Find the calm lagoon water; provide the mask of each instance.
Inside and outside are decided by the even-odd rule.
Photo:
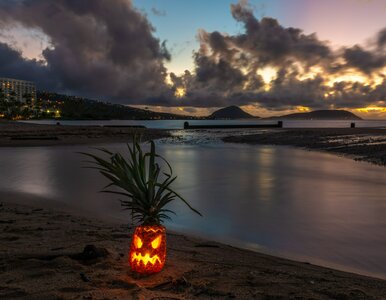
[[[178,214],[168,226],[177,231],[185,232],[243,247],[262,251],[290,258],[297,259],[386,278],[386,173],[384,168],[324,153],[312,152],[286,147],[256,146],[224,144],[219,141],[201,142],[200,138],[182,137],[182,141],[172,142],[164,140],[157,143],[158,151],[170,161],[178,178],[174,188],[204,214],[203,218],[196,215],[181,203],[172,205]],[[22,192],[36,195],[58,203],[63,203],[86,214],[127,221],[126,215],[121,211],[115,196],[96,192],[107,182],[93,170],[81,168],[83,158],[76,151],[92,151],[86,146],[59,146],[55,147],[0,148],[0,190]],[[125,151],[125,146],[120,143],[105,146],[113,150]]]
[[[83,121],[60,121],[61,124],[66,125],[92,125],[96,126],[105,125],[142,125],[148,128],[173,129],[182,129],[185,121],[188,121],[191,125],[210,124],[272,124],[278,122],[275,120],[253,120],[243,119],[241,120],[109,120],[103,121],[99,120]],[[342,128],[348,128],[352,122],[355,122],[357,127],[386,127],[386,120],[356,120],[354,121],[346,120],[283,120],[283,128],[308,128],[319,127]],[[49,124],[56,124],[57,120],[35,120],[31,121],[23,121],[28,123]]]

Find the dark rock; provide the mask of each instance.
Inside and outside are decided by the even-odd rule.
[[[0,224],[10,224],[15,223],[15,220],[0,220]]]
[[[87,245],[84,249],[82,253],[71,255],[69,256],[73,259],[85,262],[92,262],[102,258],[108,257],[109,253],[106,248],[101,248],[97,247],[94,245]]]
[[[85,282],[90,282],[91,281],[89,277],[85,274],[82,272],[80,274],[81,279]]]
[[[125,281],[119,280],[113,280],[111,283],[112,288],[127,289],[139,288],[138,287],[138,285],[134,283],[130,283]]]
[[[148,289],[154,290],[171,291],[172,291],[181,293],[192,286],[190,282],[183,276],[181,278],[173,279],[169,279],[166,281],[158,284]]]

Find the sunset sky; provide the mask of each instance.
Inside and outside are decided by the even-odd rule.
[[[348,109],[365,118],[386,118],[386,20],[386,2],[382,0],[271,0],[237,1],[213,0],[209,1],[151,0],[101,0],[85,1],[63,0],[6,0],[0,2],[0,77],[13,77],[35,81],[39,89],[43,89],[165,111],[199,115],[208,113],[216,108],[229,105],[239,105],[255,115],[264,116],[318,109]]]
[[[316,33],[321,40],[329,41],[333,47],[352,46],[356,44],[366,44],[375,34],[386,26],[385,16],[386,12],[386,2],[382,0],[325,0],[321,1],[313,0],[257,0],[249,2],[257,18],[270,17],[277,19],[283,26],[300,28],[307,34]],[[167,40],[173,54],[172,62],[167,64],[171,71],[179,73],[187,69],[193,69],[192,52],[200,47],[196,37],[198,28],[208,31],[218,31],[230,34],[235,34],[243,32],[243,26],[234,19],[230,12],[230,5],[238,1],[218,0],[207,1],[203,0],[191,1],[169,0],[164,1],[150,0],[134,0],[135,6],[146,13],[150,21],[156,28],[156,36],[163,40]]]

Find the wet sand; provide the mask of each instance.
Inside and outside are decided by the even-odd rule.
[[[386,166],[386,129],[366,128],[324,128],[310,129],[306,128],[304,129],[291,129],[263,130],[257,134],[237,136],[229,136],[222,139],[225,142],[254,144],[271,145],[286,145],[304,148],[305,149],[326,151],[350,157],[356,160],[366,161],[371,163]]]
[[[112,143],[121,142],[129,142],[134,134],[140,134],[143,140],[155,139],[170,136],[168,132],[164,130],[140,128],[128,127],[111,127],[89,126],[76,126],[54,125],[29,124],[19,122],[0,121],[0,147],[44,146],[67,145],[90,144]]]
[[[127,254],[130,235],[134,229],[125,224],[88,217],[60,206],[55,201],[47,202],[17,194],[0,192],[0,299],[386,299],[386,281],[317,266],[304,262],[297,262],[170,232],[168,234],[168,256],[165,268],[161,273],[146,277],[137,276],[128,269]],[[0,123],[0,146],[13,146],[70,145],[86,143],[123,142],[130,138],[133,132],[141,132],[147,139],[168,136],[167,131],[126,128],[77,127],[69,126],[35,125],[8,123]],[[356,156],[363,145],[366,150],[367,144],[381,143],[385,137],[382,130],[338,129],[307,130],[277,130],[249,136],[227,137],[224,141],[285,145],[290,145],[354,155],[348,151],[356,150]],[[12,140],[11,136],[37,135],[50,136],[56,134],[58,140]],[[83,250],[88,245],[93,245],[102,257],[84,259]],[[380,151],[370,153],[363,150],[367,158],[371,154],[381,160]]]
[[[128,225],[86,217],[50,206],[37,205],[38,201],[21,196],[2,193],[0,203],[0,299],[179,299],[386,299],[386,281],[325,268],[302,262],[297,262],[241,249],[188,236],[168,232],[167,241],[168,256],[164,270],[155,275],[144,277],[132,273],[128,266],[127,252],[132,229]],[[96,246],[95,257],[82,254],[87,245]],[[28,200],[32,205],[6,203],[10,196],[21,202]]]

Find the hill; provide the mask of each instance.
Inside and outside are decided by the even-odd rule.
[[[281,116],[271,117],[267,119],[283,119],[306,120],[361,120],[361,118],[354,114],[348,111],[342,110],[314,110],[316,111],[301,113],[295,113]]]
[[[252,115],[246,112],[239,107],[237,106],[230,106],[218,110],[214,112],[209,116],[208,115],[208,119],[242,119],[255,118],[259,118]]]
[[[162,113],[116,104],[106,102],[102,102],[80,97],[64,95],[55,93],[45,92],[37,92],[37,98],[41,106],[47,109],[54,110],[60,110],[61,118],[62,119],[93,120],[106,120],[110,119],[125,120],[143,120],[166,119],[195,119],[194,117],[167,113]]]

